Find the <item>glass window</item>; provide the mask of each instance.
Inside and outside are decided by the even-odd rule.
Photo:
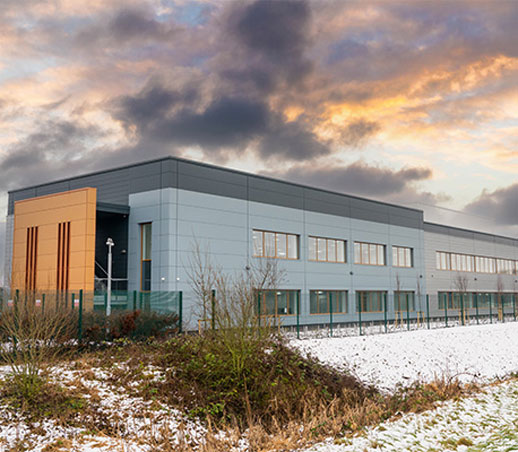
[[[275,257],[275,233],[270,232],[266,232],[264,234],[265,257]]]
[[[253,255],[256,256],[263,256],[263,232],[261,231],[254,230],[253,233]]]
[[[287,239],[286,235],[282,234],[276,234],[276,255],[275,257],[283,259],[286,259],[287,255]]]
[[[331,305],[332,305],[332,313],[347,313],[347,291],[333,290],[310,290],[310,314],[329,314]]]
[[[151,289],[151,260],[146,260],[148,261],[142,261],[142,273],[141,290],[144,291],[150,291]]]
[[[360,264],[362,263],[361,244],[362,243],[356,242],[354,244],[354,260],[355,264]]]
[[[327,242],[327,261],[332,262],[336,262],[336,241],[334,240],[328,239]]]
[[[298,244],[298,236],[296,235],[292,234],[288,235],[288,259],[298,259],[299,257]]]
[[[299,295],[299,291],[295,290],[267,290],[260,293],[261,311],[262,315],[292,315],[296,313],[296,308],[297,298]]]
[[[384,308],[384,301],[386,296],[386,292],[378,291],[356,291],[357,297],[357,311],[366,312],[383,312]]]
[[[316,247],[317,249],[317,239],[314,237],[309,237],[308,242],[308,256],[309,260],[316,260],[317,258]]]
[[[318,238],[317,246],[318,254],[318,260],[321,261],[326,261],[326,240],[323,238]]]
[[[151,239],[152,241],[151,232],[151,223],[141,224],[141,233],[142,255],[142,260],[151,260]]]
[[[399,291],[401,292],[394,291],[394,299],[395,311],[401,312],[407,310],[407,301],[408,303],[408,312],[415,311],[415,297],[413,291]]]
[[[370,244],[369,247],[369,263],[372,264],[376,264],[377,260],[377,245],[373,244]]]
[[[337,243],[336,251],[337,253],[337,262],[339,262],[343,263],[346,261],[345,258],[345,241],[338,240]]]
[[[294,234],[288,234],[257,230],[253,230],[253,253],[254,257],[264,257],[284,259],[298,259],[298,236]]]

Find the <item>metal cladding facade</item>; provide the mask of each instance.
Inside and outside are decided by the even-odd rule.
[[[332,314],[337,323],[356,321],[358,309],[375,305],[369,297],[377,293],[387,297],[387,314],[393,318],[398,308],[395,293],[414,293],[412,319],[424,308],[425,294],[430,294],[430,313],[439,314],[437,294],[442,291],[454,291],[456,272],[436,269],[436,251],[481,255],[518,261],[518,240],[426,223],[422,211],[328,191],[176,158],[170,157],[12,191],[9,195],[6,274],[11,275],[15,205],[22,200],[89,187],[97,190],[97,258],[101,259],[102,245],[110,232],[103,219],[124,215],[124,221],[117,221],[117,233],[122,239],[116,240],[114,255],[124,262],[128,290],[142,290],[143,272],[149,267],[150,291],[184,291],[184,321],[194,329],[199,315],[189,281],[189,269],[196,243],[209,254],[214,263],[231,273],[240,272],[260,261],[254,246],[254,237],[274,233],[281,246],[285,236],[296,236],[297,250],[295,259],[280,258],[275,260],[286,275],[278,291],[299,291],[301,324],[325,323],[329,316],[316,305],[325,293],[345,293],[346,298],[340,312]],[[467,290],[494,291],[499,274],[482,275],[466,272],[472,282]],[[313,243],[330,243],[326,256],[336,256],[336,246],[344,246],[343,261],[316,257]],[[411,265],[396,266],[397,250],[410,250]],[[365,321],[382,320],[384,313],[374,308],[362,314]],[[515,273],[503,276],[506,291],[514,290]],[[289,325],[296,321],[288,308],[282,316],[282,324]],[[149,248],[143,249],[142,235],[145,224],[150,237]],[[376,249],[383,257],[373,255]]]

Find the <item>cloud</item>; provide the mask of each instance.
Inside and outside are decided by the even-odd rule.
[[[514,184],[507,187],[495,190],[491,192],[486,190],[476,199],[466,206],[464,210],[468,213],[474,214],[489,218],[495,223],[507,225],[518,225],[518,184]]]
[[[124,96],[113,102],[113,110],[115,117],[124,123],[126,128],[135,128],[138,134],[139,143],[135,147],[147,147],[148,143],[161,143],[165,146],[180,148],[198,146],[208,157],[219,158],[244,154],[247,150],[254,152],[261,158],[266,159],[274,158],[282,160],[306,160],[327,154],[331,151],[328,143],[319,139],[302,120],[288,121],[280,114],[272,110],[266,102],[254,98],[225,96],[220,97],[197,109],[192,107],[198,105],[195,100],[201,98],[200,87],[194,87],[190,90],[172,90],[161,85],[151,83],[140,92],[132,96]]]
[[[414,167],[406,168],[397,171],[377,166],[371,166],[361,162],[356,162],[348,166],[329,165],[325,166],[298,165],[284,172],[271,173],[272,176],[290,180],[296,182],[340,192],[365,196],[372,196],[380,198],[389,198],[404,193],[412,187],[413,183],[429,179],[432,175],[431,169]],[[415,202],[415,198],[410,201]]]
[[[366,142],[369,138],[377,133],[381,128],[380,124],[376,122],[363,119],[358,119],[348,123],[341,132],[341,140],[345,145],[357,147]]]

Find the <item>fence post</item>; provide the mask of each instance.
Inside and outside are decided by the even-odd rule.
[[[212,330],[215,330],[215,301],[216,293],[215,289],[213,289],[211,295],[211,326]]]
[[[460,323],[463,327],[464,325],[464,294],[462,293],[458,295],[460,295]]]
[[[183,293],[181,290],[179,293],[179,321],[178,319],[179,325],[179,332],[180,334],[182,333],[182,329],[183,311]]]
[[[79,292],[79,302],[78,329],[78,341],[81,342],[82,338],[83,308],[83,291],[82,288]]]
[[[42,315],[44,314],[45,308],[45,295],[43,292],[42,297]]]
[[[104,295],[104,312],[108,311],[107,310],[107,292],[105,292]]]
[[[333,308],[332,291],[329,291],[329,302],[330,320],[330,335],[332,338],[333,334]]]
[[[491,325],[493,323],[492,320],[493,320],[492,317],[492,296],[489,296],[491,294],[486,294],[489,298],[489,311],[490,321]]]
[[[387,293],[384,293],[384,324],[385,332],[386,334],[388,330],[387,319]]]
[[[261,325],[261,294],[259,290],[258,293],[257,305],[258,319],[258,325],[260,331]]]
[[[453,293],[449,292],[446,294],[445,303],[445,326],[447,329],[448,325],[448,303],[452,298],[452,294]]]
[[[359,317],[359,334],[361,337],[362,333],[362,318],[361,316],[362,312],[361,301],[359,297],[359,294],[357,294],[357,305]]]
[[[297,339],[300,339],[300,295],[301,297],[300,291],[297,291],[296,306],[296,323]]]
[[[427,318],[427,326],[429,330],[430,328],[430,319],[429,302],[429,296],[430,295],[426,294],[426,300]]]
[[[505,323],[505,299],[504,295],[500,294],[499,296],[500,300],[500,304],[502,308],[502,323]]]
[[[406,302],[407,320],[407,330],[410,330],[410,324],[409,307],[409,295],[407,292],[406,297]]]
[[[133,311],[136,311],[137,309],[137,292],[135,289],[133,292]]]
[[[516,295],[517,294],[513,293],[513,309],[514,321],[518,320],[517,319],[516,310]]]
[[[72,293],[72,298],[71,309],[73,312],[75,308],[74,303],[75,305],[75,293]]]
[[[479,323],[479,308],[478,297],[478,293],[474,293],[475,301],[476,312],[476,316],[477,326]]]

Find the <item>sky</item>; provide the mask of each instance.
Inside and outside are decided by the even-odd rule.
[[[174,155],[333,190],[424,209],[426,219],[518,237],[518,1],[338,1],[88,0],[2,0],[0,11],[0,218],[5,218],[8,190],[148,159]],[[0,221],[1,247],[6,224]]]

